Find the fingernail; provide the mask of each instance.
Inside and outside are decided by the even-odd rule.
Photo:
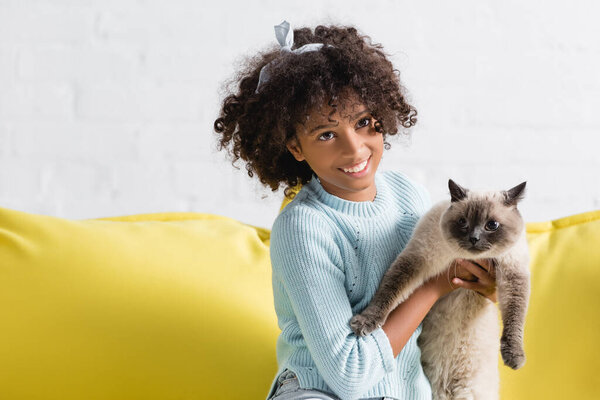
[[[452,282],[456,284],[460,283],[460,279],[456,278],[453,278]]]

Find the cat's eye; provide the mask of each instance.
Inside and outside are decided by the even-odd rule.
[[[500,225],[497,221],[491,220],[487,222],[485,226],[485,229],[489,231],[496,231],[499,227]]]
[[[459,218],[457,222],[459,226],[463,228],[467,226],[467,220],[464,218]]]

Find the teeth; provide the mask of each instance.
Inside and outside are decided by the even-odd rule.
[[[345,168],[341,169],[345,172],[349,172],[354,173],[362,171],[366,166],[368,161],[369,160],[366,160],[352,168],[347,169]]]

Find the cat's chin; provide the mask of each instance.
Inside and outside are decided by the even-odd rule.
[[[471,247],[464,250],[474,254],[480,254],[490,249],[484,249],[475,247]]]
[[[460,256],[464,258],[473,258],[480,257],[486,253],[488,253],[490,249],[484,249],[476,247],[470,247],[466,248],[462,247],[460,249]]]

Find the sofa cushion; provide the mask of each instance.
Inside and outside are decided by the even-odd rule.
[[[600,211],[593,211],[549,222],[527,224],[528,240],[531,257],[530,267],[531,271],[532,290],[525,328],[525,349],[527,360],[523,369],[514,371],[506,367],[501,367],[501,399],[600,399],[600,380],[598,374],[600,364]]]
[[[16,400],[123,399],[263,399],[276,371],[275,344],[278,333],[273,305],[268,247],[269,232],[224,217],[192,213],[166,213],[77,221],[32,214],[0,208],[0,398]]]
[[[264,399],[276,370],[275,343],[279,331],[274,313],[268,247],[269,231],[242,224],[229,218],[197,213],[164,213],[75,221],[0,208],[0,399],[16,399]],[[501,367],[501,394],[503,399],[600,399],[600,384],[596,372],[600,367],[598,336],[600,329],[600,214],[599,210],[550,222],[527,224],[528,238],[531,251],[532,293],[525,331],[526,366],[517,371]]]

